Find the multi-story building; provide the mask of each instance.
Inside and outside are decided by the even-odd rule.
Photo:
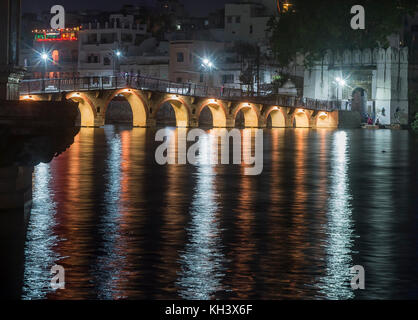
[[[238,41],[247,42],[255,44],[259,44],[267,42],[269,38],[268,23],[272,16],[272,12],[262,3],[248,2],[242,2],[236,3],[227,3],[225,6],[225,41]]]
[[[110,22],[92,24],[90,23],[80,32],[78,69],[81,76],[110,76],[119,72],[119,68],[126,58],[141,54],[141,44],[147,36],[146,25],[135,24],[133,15],[125,16],[121,14],[110,15]]]
[[[186,83],[188,82],[205,85],[213,85],[214,81],[214,76],[217,71],[217,62],[222,60],[222,56],[225,44],[221,42],[186,40],[184,41],[172,41],[170,44],[170,52],[169,79],[172,81]]]
[[[21,65],[27,68],[27,76],[33,78],[72,78],[78,76],[78,38],[81,27],[70,28],[55,30],[41,30],[37,29],[32,31],[33,39],[32,47],[26,47],[21,51],[20,60]]]
[[[154,38],[149,39],[145,40],[141,46],[144,49],[142,55],[127,57],[120,66],[121,73],[128,73],[131,75],[137,75],[145,77],[169,80],[169,42],[160,42]]]

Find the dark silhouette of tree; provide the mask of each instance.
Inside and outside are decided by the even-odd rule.
[[[418,10],[417,0],[340,0],[336,1],[324,0],[307,1],[303,0],[292,0],[291,9],[282,13],[278,19],[271,19],[270,26],[272,33],[271,41],[278,63],[283,66],[287,66],[295,57],[297,53],[304,55],[305,65],[310,66],[315,61],[321,60],[327,50],[341,51],[345,49],[358,49],[389,46],[388,36],[401,30],[404,16]],[[366,25],[364,30],[352,30],[351,25],[351,20],[354,16],[351,12],[351,8],[355,5],[361,5],[365,8]]]

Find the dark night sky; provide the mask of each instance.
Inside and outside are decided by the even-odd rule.
[[[22,0],[22,6],[23,12],[38,12],[46,10],[50,10],[51,7],[58,4],[63,5],[66,10],[83,9],[117,10],[121,8],[123,4],[135,4],[146,3],[151,4],[157,0],[121,0],[117,1],[113,0]],[[179,0],[186,5],[185,6],[190,14],[198,16],[203,16],[212,11],[222,7],[227,2],[234,2],[229,0]]]

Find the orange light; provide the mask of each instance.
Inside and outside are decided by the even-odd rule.
[[[34,99],[30,94],[29,96],[27,95],[25,96],[23,96],[22,100],[34,100]]]
[[[325,112],[321,112],[319,115],[319,118],[322,120],[326,119],[328,116],[329,115]]]

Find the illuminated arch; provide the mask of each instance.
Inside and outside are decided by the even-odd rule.
[[[196,117],[199,122],[200,115],[204,108],[208,107],[211,112],[213,121],[213,127],[222,128],[226,127],[226,113],[225,108],[222,103],[215,100],[216,99],[211,99],[209,100],[204,102],[199,109],[196,116]]]
[[[271,116],[272,123],[272,127],[275,128],[282,128],[286,127],[286,119],[281,108],[277,106],[274,106],[270,108],[266,114],[265,122],[267,125],[268,117]]]
[[[182,99],[173,95],[173,96],[167,98],[158,103],[158,105],[154,113],[155,118],[160,109],[165,103],[169,103],[172,107],[174,109],[176,120],[176,126],[179,127],[187,127],[189,126],[189,122],[191,111],[190,113],[190,108],[186,102]]]
[[[292,123],[295,123],[295,127],[298,128],[309,128],[310,126],[309,116],[306,110],[302,109],[297,109],[294,114],[292,119]]]
[[[239,104],[234,113],[234,122],[240,110],[241,112],[242,110],[244,117],[245,123],[245,127],[248,128],[255,128],[259,126],[258,119],[259,119],[258,114],[256,107],[252,104],[248,103],[242,103],[240,104]]]
[[[316,118],[316,127],[319,128],[328,128],[332,126],[330,114],[326,112],[319,112]]]
[[[85,95],[83,93],[75,92],[74,92],[67,95],[66,99],[78,102],[78,106],[81,116],[81,126],[84,127],[95,127],[96,110],[93,104],[89,98]]]
[[[138,91],[131,89],[127,88],[125,89],[121,89],[114,92],[111,96],[106,103],[105,109],[105,113],[111,101],[118,95],[122,95],[128,102],[131,108],[133,117],[133,127],[146,127],[147,123],[148,115],[148,109],[144,100],[138,92]]]
[[[31,95],[27,94],[29,95],[21,95],[19,99],[21,100],[28,101],[41,101],[41,98],[39,96],[35,95]]]

